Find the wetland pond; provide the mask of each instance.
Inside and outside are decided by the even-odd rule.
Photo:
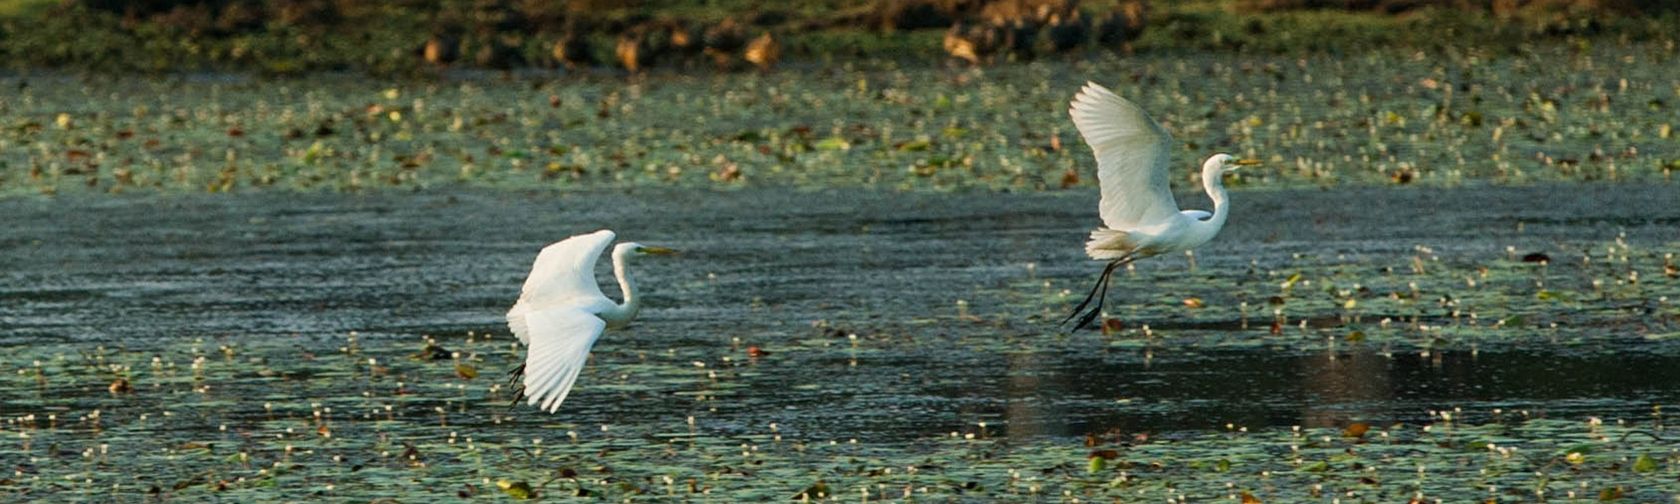
[[[455,192],[27,197],[0,200],[0,340],[8,349],[0,359],[0,495],[25,500],[139,501],[154,498],[257,500],[566,497],[716,501],[811,499],[1309,501],[1618,499],[1665,502],[1680,494],[1680,444],[1664,428],[1666,407],[1680,398],[1680,286],[1672,254],[1680,250],[1680,188],[1604,183],[1507,187],[1238,190],[1227,230],[1193,258],[1158,256],[1115,278],[1107,329],[1065,334],[1056,325],[1100,269],[1080,249],[1094,218],[1095,192],[1032,193],[737,190],[733,191]],[[625,239],[680,249],[680,256],[639,260],[631,269],[649,293],[637,324],[603,336],[572,395],[557,415],[514,406],[502,377],[523,355],[501,318],[542,245],[603,226]],[[597,270],[606,292],[617,295],[604,261]]]

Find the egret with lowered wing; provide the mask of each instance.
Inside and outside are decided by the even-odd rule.
[[[548,246],[540,252],[524,285],[519,299],[506,315],[510,330],[529,348],[525,363],[514,370],[510,381],[523,379],[515,403],[523,395],[528,404],[553,413],[565,399],[586,362],[591,348],[606,328],[623,328],[637,315],[642,305],[626,267],[631,256],[647,254],[664,255],[675,253],[667,248],[645,246],[638,243],[620,243],[612,250],[613,268],[622,291],[623,303],[616,303],[604,295],[596,283],[594,269],[598,257],[616,237],[609,229],[592,233],[574,236]]]

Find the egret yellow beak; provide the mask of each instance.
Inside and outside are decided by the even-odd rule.
[[[672,255],[677,253],[677,251],[673,249],[662,247],[649,247],[643,246],[639,251],[644,254],[657,255]]]
[[[1240,159],[1232,162],[1234,165],[1243,166],[1249,166],[1260,165],[1261,161],[1258,159]]]

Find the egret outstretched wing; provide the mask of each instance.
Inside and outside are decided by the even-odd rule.
[[[540,252],[522,289],[521,296],[505,316],[511,330],[522,343],[530,344],[529,313],[539,309],[557,306],[581,306],[608,301],[597,284],[594,275],[594,265],[602,252],[616,237],[611,230],[601,230],[593,233],[574,236],[548,246]]]
[[[1099,85],[1088,82],[1071,103],[1070,114],[1077,128],[1093,151],[1098,162],[1098,176],[1101,188],[1100,213],[1106,228],[1126,230],[1167,221],[1180,211],[1170,189],[1168,173],[1172,140],[1169,134],[1139,107]]]
[[[527,403],[551,413],[555,412],[571,390],[581,370],[587,361],[590,350],[602,333],[606,325],[605,320],[581,307],[562,307],[530,311],[525,314],[529,335],[529,348],[524,370],[523,384]]]
[[[544,305],[579,298],[586,298],[592,301],[605,298],[595,279],[595,264],[607,246],[613,242],[616,236],[614,232],[605,229],[591,233],[574,236],[548,246],[540,252],[522,289],[520,301],[537,305]]]

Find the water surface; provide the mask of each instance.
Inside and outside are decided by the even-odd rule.
[[[677,258],[643,260],[632,267],[647,290],[648,307],[633,329],[608,334],[557,421],[575,425],[651,423],[695,416],[722,432],[754,432],[774,421],[783,432],[814,439],[912,439],[987,426],[988,435],[1074,437],[1092,433],[1429,422],[1438,411],[1458,411],[1459,417],[1643,418],[1680,396],[1680,363],[1675,280],[1662,275],[1662,254],[1675,251],[1676,188],[1586,185],[1238,192],[1229,229],[1198,253],[1193,271],[1182,257],[1154,258],[1117,280],[1109,309],[1126,327],[1119,334],[1064,334],[1054,325],[1099,266],[1081,257],[1080,241],[1095,220],[1093,193],[1018,194],[741,191],[732,192],[478,193],[11,199],[0,203],[11,224],[0,233],[0,340],[27,348],[84,352],[98,345],[143,354],[178,349],[187,341],[328,353],[354,331],[364,340],[415,346],[423,334],[460,348],[468,332],[507,336],[501,318],[540,246],[565,236],[608,226],[627,239],[683,249]],[[219,388],[237,414],[253,415],[262,405],[237,400],[246,394],[285,398],[266,378]],[[512,346],[469,346],[485,371],[513,367],[518,357]],[[1370,309],[1343,310],[1338,293],[1356,284],[1376,290],[1356,300]],[[1555,256],[1548,268],[1512,260],[1514,251]],[[1280,290],[1277,284],[1298,271],[1312,285]],[[1568,304],[1535,299],[1547,288],[1572,295]],[[45,395],[35,404],[75,407],[76,398]],[[1274,332],[1272,296],[1281,293],[1283,328]],[[1616,288],[1625,271],[1641,271],[1643,282]],[[1390,296],[1422,283],[1417,301]],[[5,416],[26,412],[20,401],[7,401]],[[604,263],[599,268],[606,292],[616,292]],[[1185,308],[1186,296],[1205,300],[1205,309]],[[1423,274],[1411,270],[1414,256],[1427,265]],[[481,380],[468,389],[488,398]],[[769,353],[749,359],[747,346]]]

